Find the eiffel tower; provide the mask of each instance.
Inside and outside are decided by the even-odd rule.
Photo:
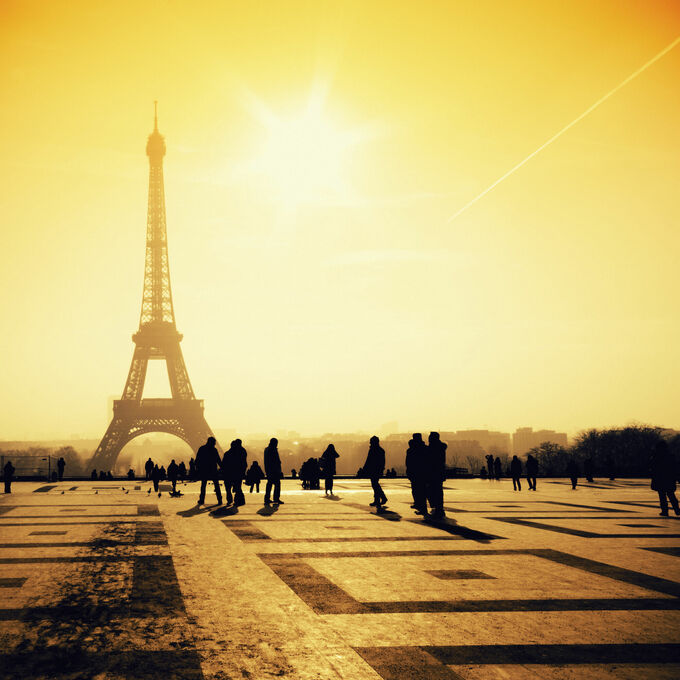
[[[166,149],[164,138],[159,134],[155,108],[153,133],[148,137],[146,151],[150,165],[144,282],[139,329],[132,337],[135,347],[131,365],[121,399],[113,402],[113,418],[90,463],[90,467],[99,470],[111,470],[122,448],[135,437],[150,432],[163,432],[175,435],[186,442],[195,451],[212,433],[204,417],[203,401],[195,398],[180,347],[182,336],[176,328],[169,273],[163,174],[163,159]],[[172,398],[142,399],[149,360],[166,360]]]

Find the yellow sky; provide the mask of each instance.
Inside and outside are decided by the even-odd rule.
[[[264,432],[285,428],[310,433],[374,428],[389,420],[404,429],[483,427],[508,430],[524,425],[568,430],[638,421],[679,427],[676,390],[680,382],[679,257],[680,245],[680,46],[672,51],[453,222],[450,215],[680,35],[680,7],[677,2],[472,2],[104,2],[0,1],[0,354],[0,439],[104,434],[108,397],[121,394],[131,357],[141,301],[147,193],[146,135],[152,130],[153,99],[159,100],[159,126],[166,139],[165,178],[173,296],[189,374],[212,427]]]

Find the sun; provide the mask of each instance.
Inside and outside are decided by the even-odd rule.
[[[347,167],[351,149],[366,136],[365,130],[342,128],[325,109],[325,96],[313,90],[305,107],[292,115],[285,116],[277,115],[257,100],[250,98],[250,108],[261,125],[264,133],[247,166],[249,172],[263,180],[268,196],[288,209],[306,205],[348,200],[352,194]]]

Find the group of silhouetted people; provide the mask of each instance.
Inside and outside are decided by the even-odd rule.
[[[410,481],[413,500],[413,507],[418,515],[439,519],[444,517],[443,485],[446,477],[446,444],[440,440],[439,432],[431,432],[426,445],[420,433],[414,433],[412,438],[409,442],[406,454],[406,475]]]

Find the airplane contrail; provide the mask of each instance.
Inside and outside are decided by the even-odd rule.
[[[680,43],[680,35],[675,40],[599,99],[577,117],[561,129],[521,161],[514,166],[479,194],[467,203],[448,219],[447,223],[451,222],[491,191],[499,184],[519,169],[542,150],[552,143],[613,95],[669,52]]]

